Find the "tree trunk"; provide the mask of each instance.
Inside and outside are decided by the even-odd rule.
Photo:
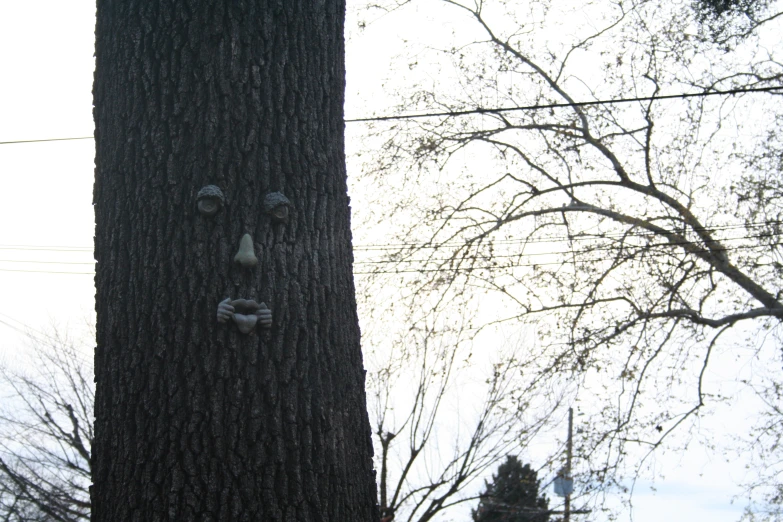
[[[96,180],[94,188],[97,328],[95,430],[92,497],[94,521],[295,521],[370,522],[378,519],[370,430],[366,411],[363,370],[353,282],[349,208],[344,157],[344,0],[197,0],[170,2],[143,0],[97,0],[95,102]],[[217,322],[218,304],[228,298],[262,301],[272,310],[272,326],[242,333],[233,319]],[[215,216],[201,215],[196,196],[205,185],[217,185],[226,202]],[[281,191],[291,202],[288,222],[277,222],[264,208],[265,195]],[[258,264],[249,267],[233,261],[245,234],[250,234]]]

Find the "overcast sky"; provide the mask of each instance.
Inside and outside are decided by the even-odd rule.
[[[49,334],[54,323],[59,328],[82,332],[94,315],[93,259],[92,252],[93,227],[92,196],[94,146],[91,139],[0,145],[0,179],[3,197],[0,214],[0,360],[10,365],[21,364],[26,342],[22,333],[28,331],[42,338]],[[94,5],[88,1],[32,0],[17,2],[2,0],[0,10],[0,142],[57,138],[78,138],[92,135],[91,90],[93,67]],[[652,493],[648,481],[638,483],[633,520],[640,522],[737,521],[744,505],[742,498],[732,503],[733,497],[742,493],[735,485],[742,477],[744,461],[695,444],[686,454],[660,456],[658,464],[666,467],[665,479],[656,482],[657,494]],[[362,32],[349,25],[348,60],[348,116],[362,116],[359,93],[366,99],[383,92],[380,83],[399,32],[417,32],[414,19],[392,16]],[[737,418],[718,417],[713,429],[722,430],[722,423],[735,422]],[[581,520],[603,520],[593,515]]]

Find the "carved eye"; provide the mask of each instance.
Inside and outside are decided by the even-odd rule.
[[[291,204],[287,197],[279,192],[274,192],[266,195],[264,199],[264,208],[274,221],[279,222],[284,222],[288,221]]]
[[[198,208],[202,215],[208,216],[212,216],[216,214],[220,209],[221,205],[220,201],[216,198],[205,198],[198,201]]]
[[[198,192],[197,199],[197,204],[199,212],[205,217],[209,217],[213,216],[219,212],[223,205],[225,200],[223,193],[217,186],[211,185],[207,185]]]
[[[283,221],[287,220],[289,212],[289,207],[286,205],[280,205],[272,210],[271,214],[276,220]]]

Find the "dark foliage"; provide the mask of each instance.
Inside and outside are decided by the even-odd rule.
[[[693,7],[699,22],[706,33],[708,39],[730,48],[729,44],[747,37],[752,34],[754,29],[764,23],[779,16],[779,12],[768,12],[771,0],[694,0]]]
[[[753,14],[768,4],[768,0],[696,0],[695,7],[703,16],[721,16],[730,13],[744,13],[749,15]]]
[[[482,493],[478,508],[472,512],[473,522],[545,522],[549,520],[548,505],[548,500],[545,495],[539,495],[540,482],[537,478],[537,472],[531,468],[529,464],[522,465],[516,456],[509,456],[505,462],[500,465],[491,482],[486,482],[486,490]]]

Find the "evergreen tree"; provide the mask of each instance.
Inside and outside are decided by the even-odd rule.
[[[751,16],[769,4],[769,0],[696,0],[694,5],[701,14],[706,17],[719,17],[728,13],[743,14]]]
[[[477,509],[472,511],[473,522],[545,522],[549,521],[548,506],[548,500],[545,495],[539,495],[540,482],[537,478],[537,472],[532,469],[529,464],[522,465],[516,456],[508,456],[506,461],[499,466],[497,473],[493,475],[492,482],[487,482]]]
[[[771,0],[694,0],[692,4],[702,28],[706,30],[707,39],[719,44],[723,44],[725,49],[730,48],[729,42],[738,39],[742,39],[750,35],[753,29],[769,17],[775,18],[776,14],[767,11]]]

